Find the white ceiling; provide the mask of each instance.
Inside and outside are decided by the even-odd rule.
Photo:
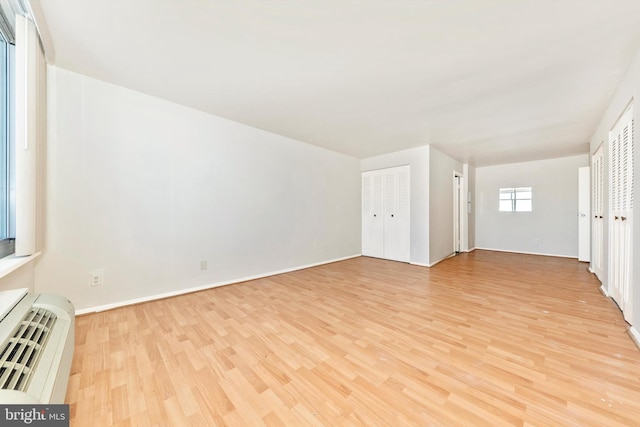
[[[588,153],[588,143],[623,75],[640,46],[640,0],[426,0],[422,1],[274,0],[42,0],[41,5],[55,50],[55,65],[246,124],[360,158],[430,144],[459,160],[480,166]]]

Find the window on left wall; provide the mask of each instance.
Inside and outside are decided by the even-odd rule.
[[[13,114],[15,110],[14,87],[14,63],[15,52],[14,45],[9,42],[7,37],[0,31],[0,160],[0,258],[10,255],[14,252],[15,232],[15,168],[14,119]]]

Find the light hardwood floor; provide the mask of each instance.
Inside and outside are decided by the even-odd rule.
[[[67,396],[71,408],[72,426],[258,426],[262,425],[309,426],[477,426],[526,425],[549,426],[640,426],[640,353],[626,333],[627,326],[616,306],[598,291],[599,283],[577,260],[479,251],[446,260],[431,269],[365,257],[77,318],[76,349]]]

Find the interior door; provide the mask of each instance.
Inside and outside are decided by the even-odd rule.
[[[406,262],[410,262],[410,213],[409,208],[410,180],[410,169],[409,165],[391,168],[384,171],[384,258],[399,261]]]
[[[590,167],[583,167],[578,170],[579,177],[578,206],[578,260],[584,262],[589,262],[591,249],[590,240],[590,175]]]
[[[604,159],[604,146],[600,146],[595,152],[592,157],[591,177],[592,193],[591,201],[592,205],[592,246],[591,269],[601,282],[603,281],[602,272],[603,272],[604,236],[604,177],[603,175],[604,167],[603,163]]]
[[[629,108],[610,132],[609,144],[610,148],[610,202],[609,225],[609,292],[622,311],[625,319],[630,322],[632,315],[632,270],[631,266],[632,252],[631,240],[632,236],[633,195],[633,109]]]
[[[366,256],[379,257],[383,257],[383,199],[382,176],[375,172],[366,172],[362,174],[362,254]]]

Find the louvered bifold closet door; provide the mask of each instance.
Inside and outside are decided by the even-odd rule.
[[[410,165],[363,172],[362,177],[362,255],[382,258],[405,262],[410,262],[410,211],[409,207],[410,199],[409,183],[410,179]]]
[[[593,272],[602,283],[603,256],[604,246],[604,199],[603,162],[604,146],[600,146],[592,156],[592,213],[592,255],[591,268]]]
[[[634,134],[633,109],[629,108],[614,127],[610,134],[610,207],[609,228],[610,232],[609,249],[609,292],[624,314],[625,319],[630,320],[632,315],[632,302],[631,287],[633,270],[631,262],[632,258],[633,178]]]
[[[383,183],[382,176],[375,172],[366,172],[362,174],[362,255],[376,257],[383,257]]]
[[[410,225],[409,198],[409,166],[402,166],[389,169],[384,175],[385,185],[385,193],[384,198],[385,202],[384,243],[384,258],[398,261],[409,262],[410,258],[409,249]]]

